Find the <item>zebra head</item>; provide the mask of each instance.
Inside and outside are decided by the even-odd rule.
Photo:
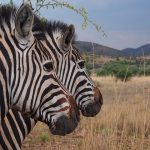
[[[16,15],[14,15],[16,11],[8,6],[2,6],[1,12],[12,12],[9,15],[10,18],[6,15],[7,18],[3,19],[1,25],[0,33],[1,37],[0,42],[0,51],[3,55],[2,60],[6,70],[4,73],[7,85],[3,84],[6,89],[2,91],[6,91],[9,95],[5,101],[5,102],[9,101],[9,108],[11,108],[21,112],[37,120],[40,120],[44,122],[49,126],[51,131],[53,134],[64,135],[69,133],[73,131],[76,127],[79,121],[79,112],[75,102],[73,98],[70,94],[62,85],[59,81],[54,70],[55,64],[48,50],[44,48],[42,42],[38,39],[33,36],[32,29],[34,17],[31,6],[27,4],[23,4],[17,11]],[[10,19],[10,22],[7,20]]]
[[[73,80],[70,92],[75,94],[74,98],[76,99],[77,103],[78,106],[84,116],[88,117],[92,117],[96,115],[100,110],[103,103],[103,98],[101,93],[98,87],[96,86],[95,85],[93,81],[87,73],[86,70],[85,66],[85,62],[82,57],[80,53],[77,48],[73,45],[72,48],[72,60],[74,63],[74,67],[76,68],[76,72],[73,73],[75,73],[74,76],[75,79]],[[73,86],[74,84],[74,88]]]
[[[50,48],[51,56],[52,56],[54,61],[55,61],[56,66],[55,66],[57,74],[60,80],[71,93],[74,97],[76,101],[76,103],[78,107],[81,111],[84,116],[91,117],[96,115],[100,110],[103,103],[103,99],[100,90],[95,86],[93,81],[92,80],[86,72],[85,67],[85,63],[80,53],[77,48],[74,47],[73,41],[75,33],[75,30],[73,25],[69,25],[59,22],[47,22],[41,23],[36,17],[33,30],[35,34],[33,34],[39,38],[43,37],[43,43],[44,41],[46,46]],[[40,35],[43,33],[44,31],[44,35]]]

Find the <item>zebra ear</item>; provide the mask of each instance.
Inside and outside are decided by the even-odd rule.
[[[31,6],[27,3],[23,3],[25,4],[22,4],[20,8],[18,10],[15,17],[15,28],[17,33],[20,39],[21,38],[29,38],[30,34],[31,36],[33,22],[34,20],[34,15],[32,11],[32,6]]]
[[[63,37],[63,46],[64,48],[68,48],[72,41],[74,36],[75,30],[74,25],[70,24],[72,25],[69,25]]]

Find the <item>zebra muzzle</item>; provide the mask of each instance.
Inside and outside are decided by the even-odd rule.
[[[74,131],[78,124],[80,120],[80,114],[76,104],[72,96],[69,96],[68,99],[71,105],[71,107],[69,111],[68,115],[64,115],[58,118],[54,125],[55,126],[54,128],[50,128],[51,133],[55,135],[61,135],[63,136],[70,133]]]
[[[103,104],[103,99],[102,95],[100,91],[97,87],[94,87],[94,101],[91,102],[87,104],[85,108],[82,110],[81,110],[83,115],[87,117],[93,117],[99,113]]]

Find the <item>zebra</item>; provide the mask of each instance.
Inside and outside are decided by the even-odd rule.
[[[63,135],[67,134],[71,132],[75,129],[78,124],[79,120],[79,111],[76,105],[75,101],[69,92],[64,87],[59,80],[57,76],[54,68],[55,64],[51,55],[44,45],[44,43],[34,36],[32,30],[33,26],[34,16],[31,6],[27,3],[23,3],[17,11],[14,7],[6,6],[1,6],[0,9],[0,68],[0,124],[2,125],[3,120],[9,109],[12,109],[20,112],[30,117],[43,122],[49,126],[50,130],[53,134]]]
[[[81,111],[84,116],[91,117],[95,116],[99,112],[101,107],[103,103],[103,99],[101,94],[98,88],[94,84],[92,80],[87,74],[85,68],[85,62],[82,57],[78,49],[74,46],[75,38],[74,40],[75,33],[75,29],[73,25],[68,25],[64,23],[60,22],[53,21],[47,22],[42,22],[39,18],[35,16],[34,24],[32,29],[35,37],[39,38],[43,43],[47,43],[45,48],[49,50],[54,61],[56,72],[59,78],[65,86],[71,93],[76,101],[77,106]],[[11,148],[12,146],[14,150],[17,147],[21,148],[21,143],[24,139],[30,132],[35,125],[37,121],[27,117],[23,116],[18,112],[12,112],[10,109],[10,112],[5,119],[4,123],[3,121],[0,137],[1,145],[7,145],[8,142]],[[8,128],[12,128],[12,130],[8,132]],[[20,128],[19,124],[22,124],[21,128]],[[13,126],[12,124],[13,121]]]

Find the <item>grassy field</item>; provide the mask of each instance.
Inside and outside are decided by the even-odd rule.
[[[133,77],[130,81],[125,83],[120,81],[116,81],[113,77],[93,77],[96,83],[99,87],[103,95],[104,100],[104,104],[102,110],[97,116],[93,118],[89,118],[81,117],[81,121],[77,129],[71,134],[64,137],[56,136],[50,134],[48,129],[43,123],[38,123],[30,135],[28,136],[23,144],[23,150],[70,150],[150,150],[150,77]]]

